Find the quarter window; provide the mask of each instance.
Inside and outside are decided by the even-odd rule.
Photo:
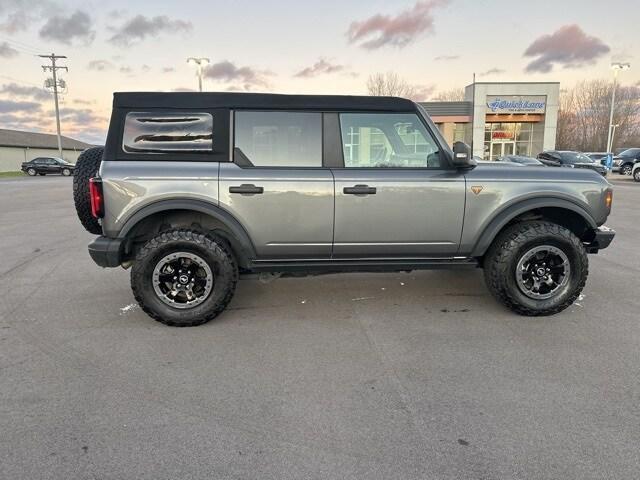
[[[320,113],[297,112],[272,112],[238,111],[235,115],[235,132],[234,161],[241,166],[272,167],[322,167],[322,117]]]
[[[416,114],[375,113],[371,114],[356,114],[346,113],[340,115],[345,167],[386,168],[441,168],[441,163],[438,146]]]
[[[213,144],[213,119],[210,113],[178,112],[131,112],[126,115],[123,136],[123,150],[128,153],[205,153],[212,152]]]

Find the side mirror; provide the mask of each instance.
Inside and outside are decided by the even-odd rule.
[[[471,149],[467,144],[463,142],[458,141],[453,143],[453,165],[457,168],[472,168],[477,165],[476,161],[472,158],[472,154]]]

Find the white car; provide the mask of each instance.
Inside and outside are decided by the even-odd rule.
[[[640,182],[640,162],[635,164],[632,171],[632,175],[634,179],[636,182]]]

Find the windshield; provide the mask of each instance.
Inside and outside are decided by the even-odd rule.
[[[585,163],[594,163],[593,159],[581,153],[575,152],[561,152],[560,155],[563,162],[568,164]]]
[[[640,149],[636,148],[631,148],[626,150],[625,150],[619,154],[619,156],[630,157],[634,157],[640,153]]]

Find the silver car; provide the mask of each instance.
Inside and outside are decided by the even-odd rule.
[[[85,151],[78,160],[73,194],[81,223],[97,237],[88,250],[99,266],[131,268],[131,283],[135,299],[152,318],[171,326],[191,326],[205,323],[222,312],[232,297],[238,278],[246,273],[275,272],[294,275],[359,271],[398,271],[438,268],[483,268],[489,290],[504,305],[521,315],[549,315],[562,311],[577,298],[586,282],[588,267],[587,255],[610,245],[615,233],[603,226],[611,210],[612,186],[593,170],[476,164],[467,145],[457,142],[451,150],[424,110],[410,100],[388,97],[323,96],[222,93],[116,93],[106,146]]]

